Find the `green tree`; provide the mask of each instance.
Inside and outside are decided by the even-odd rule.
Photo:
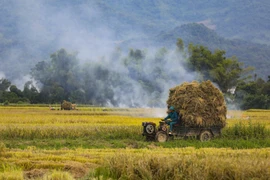
[[[11,82],[7,79],[2,78],[1,80],[0,78],[0,91],[4,91],[8,90],[9,86],[10,88]]]
[[[178,38],[177,40],[176,47],[177,45],[177,50],[180,52],[184,53],[184,43],[182,39],[180,38]]]
[[[65,49],[61,49],[54,53],[50,57],[50,63],[44,62],[45,61],[40,62],[32,69],[31,73],[34,79],[40,82],[44,86],[41,90],[42,97],[46,96],[50,102],[61,102],[65,99],[70,100],[73,93],[79,90],[81,85],[79,63],[77,57],[77,53],[68,53]]]
[[[8,92],[7,91],[3,92],[3,100],[4,102],[7,101],[11,103],[17,103],[19,100],[19,98],[16,93],[12,92]]]
[[[11,85],[9,89],[11,90],[9,91],[14,93],[19,97],[24,97],[23,92],[14,85]]]
[[[29,98],[30,103],[39,103],[38,97],[39,95],[39,93],[35,86],[34,86],[32,81],[29,81],[25,83],[23,92],[24,98],[25,96],[28,100]]]
[[[231,88],[237,85],[237,83],[243,72],[241,65],[236,58],[237,57],[227,58],[225,56],[226,51],[220,50],[216,50],[213,54],[207,47],[201,46],[195,46],[191,44],[190,44],[188,50],[189,48],[189,52],[190,56],[188,59],[188,65],[189,69],[197,72],[201,75],[201,79],[205,80],[209,79],[218,84],[218,85],[223,93],[225,93]]]
[[[270,89],[270,84],[269,82],[265,82],[263,79],[259,78],[255,81],[249,81],[247,82],[243,81],[240,83],[238,85],[236,89],[235,98],[235,102],[239,104],[241,109],[248,109],[253,108],[266,109],[270,108],[270,93],[269,95]]]
[[[251,95],[253,94],[249,94],[245,96],[243,100],[242,109],[252,109],[250,108],[257,109],[268,109],[270,107],[269,103],[270,99],[269,96],[268,96],[264,94],[259,94]]]
[[[191,44],[190,43],[188,50],[189,48],[189,55],[190,55],[188,59],[188,66],[190,70],[200,73],[203,79],[207,79],[210,78],[210,70],[213,69],[213,64],[214,66],[215,62],[211,62],[211,56],[212,54],[210,50],[203,46],[195,46]]]
[[[129,53],[128,57],[124,58],[124,64],[126,68],[127,68],[129,73],[129,77],[132,79],[140,81],[143,76],[143,62],[145,58],[145,53],[141,50],[137,49],[135,50],[131,49],[129,52]]]
[[[52,76],[54,80],[57,84],[64,89],[64,98],[66,99],[70,98],[70,96],[71,92],[77,90],[79,86],[78,81],[76,81],[80,78],[76,78],[79,76],[78,71],[79,73],[78,65],[79,65],[77,57],[77,53],[72,53],[74,54],[67,53],[67,51],[63,49],[60,49],[60,50],[51,55],[51,68]]]
[[[262,93],[268,95],[270,98],[270,81],[267,81],[263,87],[262,89]]]
[[[11,83],[8,79],[6,79],[2,78],[1,80],[0,78],[0,102],[4,102],[5,101],[4,98],[5,100],[4,96],[4,92],[10,87]]]
[[[228,90],[229,89],[237,85],[239,79],[242,71],[242,67],[241,69],[240,64],[236,59],[225,59],[217,63],[216,67],[211,70],[210,71],[210,76],[213,81],[214,82],[218,84],[222,92],[226,93]]]

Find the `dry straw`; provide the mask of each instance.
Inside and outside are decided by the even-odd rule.
[[[167,103],[170,106],[174,106],[177,112],[180,112],[182,115],[182,120],[185,126],[190,127],[198,127],[196,126],[204,127],[217,126],[224,127],[226,123],[226,116],[227,110],[223,95],[221,91],[217,88],[209,81],[204,81],[200,83],[196,81],[189,83],[186,82],[180,85],[170,89],[169,96]]]
[[[61,105],[61,111],[62,109],[67,110],[71,110],[72,108],[72,103],[65,100],[64,100],[62,104]]]

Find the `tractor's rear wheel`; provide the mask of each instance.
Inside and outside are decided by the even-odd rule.
[[[199,136],[200,141],[205,142],[203,141],[208,141],[212,139],[212,133],[210,131],[206,130],[205,130],[201,132]]]
[[[155,137],[156,141],[161,142],[166,142],[168,140],[168,136],[166,132],[162,131],[158,131],[160,132],[157,132]]]

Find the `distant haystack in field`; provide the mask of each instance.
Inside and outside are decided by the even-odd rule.
[[[65,100],[64,100],[62,104],[61,105],[61,110],[76,110],[76,104],[72,104],[72,103]]]
[[[222,92],[217,88],[209,80],[201,83],[194,81],[190,83],[184,83],[180,85],[170,89],[169,96],[167,103],[170,106],[174,106],[177,112],[181,111],[180,112],[182,115],[182,120],[185,126],[191,127],[200,126],[200,127],[219,126],[224,127],[226,123],[226,116],[227,110],[224,98]]]

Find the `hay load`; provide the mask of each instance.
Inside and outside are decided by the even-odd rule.
[[[61,110],[72,110],[72,103],[65,100],[64,100],[62,104],[61,105]]]
[[[194,81],[190,83],[184,83],[180,85],[170,89],[169,96],[167,102],[168,106],[174,106],[177,112],[180,112],[182,115],[182,120],[185,126],[190,127],[204,127],[217,126],[224,127],[226,123],[226,116],[227,110],[223,95],[219,89],[217,89],[209,80],[201,83]]]

